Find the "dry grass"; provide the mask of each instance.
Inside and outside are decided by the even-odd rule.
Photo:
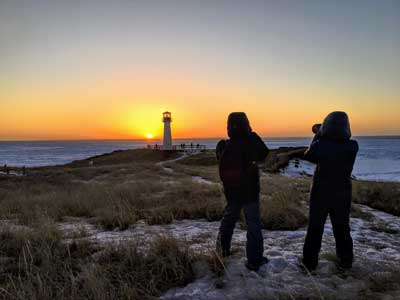
[[[358,181],[354,181],[353,188],[353,200],[357,203],[363,204],[382,211],[393,214],[393,215],[400,216],[400,184],[392,182],[378,182]]]
[[[265,229],[274,230],[294,230],[306,225],[308,212],[307,211],[308,189],[309,181],[305,179],[301,179],[294,181],[289,178],[277,175],[273,175],[268,177],[263,176],[261,180],[261,217]]]
[[[108,229],[117,228],[124,229],[133,224],[139,219],[144,219],[150,224],[161,224],[170,223],[173,219],[200,218],[205,218],[209,220],[216,220],[221,217],[223,205],[222,194],[220,186],[204,186],[189,180],[183,180],[172,185],[159,181],[153,182],[147,179],[112,185],[102,185],[96,184],[78,185],[77,187],[53,188],[32,195],[31,189],[21,189],[17,192],[7,194],[0,202],[0,210],[3,216],[11,218],[17,217],[22,224],[32,224],[43,215],[58,221],[67,216],[94,218],[94,221]]]
[[[181,160],[179,160],[179,164],[181,164],[189,166],[217,166],[218,163],[216,158],[216,154],[214,150],[207,150],[207,151],[200,153],[196,155],[187,157]]]
[[[207,256],[206,257],[206,261],[208,264],[211,270],[217,277],[221,277],[225,274],[226,266],[225,258],[214,250]]]
[[[74,243],[67,245],[62,243],[61,236],[54,228],[47,224],[43,224],[39,227],[32,230],[19,231],[4,229],[0,232],[0,256],[6,262],[2,264],[0,280],[0,296],[3,299],[43,299],[66,298],[68,294],[76,294],[78,288],[74,281],[81,269],[81,265],[96,249],[87,243]]]
[[[307,205],[310,181],[309,179],[296,179],[284,177],[277,175],[271,175],[267,177],[262,175],[261,182],[261,216],[264,228],[272,230],[292,230],[297,229],[305,225],[307,221]],[[207,152],[199,155],[198,159],[192,158],[183,159],[169,165],[173,169],[185,174],[192,176],[200,176],[208,180],[215,182],[220,182],[214,152]],[[293,152],[298,153],[299,149]],[[283,152],[283,149],[278,150]],[[300,149],[302,152],[304,149]]]
[[[115,151],[111,153],[99,155],[83,160],[73,162],[66,166],[73,167],[77,167],[88,166],[91,161],[94,166],[112,165],[119,164],[128,164],[132,162],[155,162],[177,158],[181,154],[177,151],[161,151],[146,149],[136,149],[132,150],[121,150]]]
[[[174,169],[173,173],[164,172],[163,167],[153,163],[158,159],[159,151],[141,150],[136,154],[134,150],[127,153],[119,152],[112,155],[100,156],[92,167],[83,162],[76,162],[71,165],[56,167],[40,168],[29,170],[29,176],[21,177],[0,177],[0,214],[6,218],[18,219],[22,224],[34,224],[44,217],[59,221],[68,216],[85,217],[107,229],[124,229],[136,223],[140,219],[144,219],[150,224],[166,224],[179,219],[196,219],[219,220],[222,215],[225,202],[221,185],[217,184],[211,185],[194,182],[191,176],[199,176],[219,184],[218,170],[213,152],[207,152],[191,157],[164,164]],[[309,178],[290,178],[271,174],[261,178],[261,211],[264,228],[274,230],[292,230],[304,226],[307,220],[307,206],[310,182]],[[356,181],[354,185],[354,198],[356,202],[363,203],[388,212],[399,213],[399,189],[397,184]],[[370,217],[355,206],[352,212],[352,216],[366,218]],[[134,161],[135,157],[139,158],[148,157],[143,161]],[[122,163],[129,157],[129,163]],[[167,155],[177,155],[172,152]]]
[[[295,203],[291,201],[294,197],[297,197],[297,195],[291,192],[284,194],[277,194],[273,197],[268,197],[262,198],[261,214],[261,218],[263,225],[264,229],[275,230],[295,230],[307,224],[307,218],[304,210],[300,209]]]
[[[399,231],[395,229],[391,228],[384,223],[377,223],[379,224],[374,224],[374,225],[370,227],[370,229],[379,232],[384,232],[390,234],[395,234],[399,233]]]
[[[188,250],[186,246],[179,245],[177,241],[170,238],[158,238],[150,245],[145,254],[141,253],[136,244],[127,244],[100,249],[87,242],[74,242],[68,245],[62,242],[60,234],[53,228],[46,225],[31,230],[19,231],[3,229],[0,233],[0,259],[2,260],[0,276],[0,299],[35,299],[39,300],[56,299],[155,299],[164,291],[172,287],[184,285],[194,279],[193,264],[195,258]]]
[[[164,166],[172,168],[175,172],[189,176],[198,176],[210,181],[218,183],[220,182],[220,180],[218,171],[218,167],[215,165],[192,165],[182,164],[180,160],[176,162],[167,164]]]
[[[206,152],[193,157],[165,164],[173,169],[173,173],[166,172],[154,162],[165,159],[147,150],[136,154],[119,152],[93,159],[95,164],[90,166],[88,160],[64,166],[31,169],[26,177],[0,177],[0,216],[17,220],[21,223],[29,225],[31,229],[21,230],[10,230],[4,229],[0,231],[0,299],[138,299],[154,299],[168,288],[186,284],[194,278],[193,262],[206,257],[194,257],[186,247],[169,238],[158,239],[146,249],[146,256],[140,251],[137,244],[124,244],[100,250],[94,243],[73,241],[70,245],[63,242],[61,235],[51,224],[68,216],[84,217],[108,229],[124,229],[135,224],[140,219],[146,220],[148,224],[164,224],[180,219],[196,219],[219,220],[222,216],[225,201],[221,184],[201,184],[193,181],[191,176],[200,176],[213,182],[219,183],[218,170],[213,152]],[[261,215],[264,228],[272,230],[293,230],[306,225],[310,178],[289,178],[273,174],[261,176]],[[353,198],[356,202],[399,215],[399,185],[394,183],[376,183],[355,181]],[[359,295],[360,299],[373,299],[377,294],[398,289],[399,272],[383,270],[379,273],[369,274],[366,287]],[[213,251],[205,258],[215,275],[222,276],[224,272],[224,261]],[[355,204],[351,216],[367,219],[372,216],[364,212]],[[378,227],[375,229],[387,232],[388,228]],[[171,152],[169,158],[178,155]]]
[[[372,214],[368,212],[363,211],[360,207],[360,206],[354,203],[353,203],[351,207],[351,217],[356,218],[363,219],[369,221],[370,221],[374,218],[373,214]]]
[[[399,292],[400,288],[400,269],[392,267],[389,267],[381,271],[377,271],[371,272],[362,279],[365,281],[365,287],[359,291],[358,295],[358,299],[363,300],[388,299],[398,299]],[[393,297],[388,296],[394,291]]]
[[[106,156],[111,165],[91,166],[68,166],[34,169],[29,177],[9,177],[0,179],[0,212],[4,217],[18,219],[20,223],[29,225],[38,222],[44,217],[59,221],[68,216],[88,218],[107,229],[125,229],[134,224],[140,219],[146,220],[148,224],[166,224],[178,219],[198,219],[203,218],[211,221],[218,220],[222,217],[225,201],[221,185],[211,185],[194,182],[190,176],[200,176],[215,182],[219,182],[217,166],[206,162],[212,157],[207,152],[199,155],[200,159],[205,166],[189,165],[187,159],[192,164],[194,158],[187,158],[168,165],[174,169],[175,173],[168,173],[152,162],[132,162],[124,164],[115,164],[111,157]],[[288,179],[275,176],[268,179],[263,179],[262,216],[266,229],[293,229],[304,225],[305,217],[298,208],[304,197],[305,186],[301,193],[293,192],[287,187],[294,186]]]

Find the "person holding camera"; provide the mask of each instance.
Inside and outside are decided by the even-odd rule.
[[[346,113],[337,111],[329,114],[321,125],[317,124],[313,126],[313,131],[315,136],[310,146],[304,153],[304,159],[316,164],[310,196],[309,221],[303,251],[302,263],[309,271],[313,271],[317,268],[318,260],[325,223],[328,215],[330,218],[336,243],[336,252],[338,260],[338,267],[346,269],[352,267],[353,257],[353,242],[350,233],[350,214],[352,194],[352,188],[351,175],[358,150],[358,143],[351,139],[351,133],[349,120]]]

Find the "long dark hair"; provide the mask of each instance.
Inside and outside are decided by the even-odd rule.
[[[228,136],[232,139],[241,138],[245,138],[249,136],[251,132],[251,129],[249,121],[245,113],[243,112],[232,112],[228,117],[227,126]]]

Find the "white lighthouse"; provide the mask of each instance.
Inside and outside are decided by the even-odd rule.
[[[171,127],[170,125],[172,121],[171,113],[167,111],[163,113],[164,130],[163,143],[163,149],[166,150],[172,150],[172,142]]]

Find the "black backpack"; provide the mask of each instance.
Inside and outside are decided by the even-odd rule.
[[[251,179],[252,175],[258,174],[258,167],[256,163],[252,158],[251,151],[248,150],[249,146],[246,142],[246,140],[228,140],[224,142],[224,146],[219,156],[219,170],[220,178],[223,183],[225,187],[242,187],[246,185]]]

